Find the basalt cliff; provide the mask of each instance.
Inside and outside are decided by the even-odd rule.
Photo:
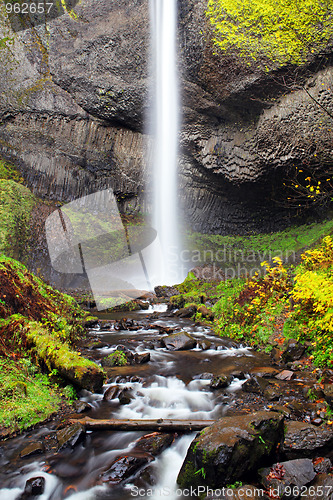
[[[143,192],[149,189],[149,164],[151,156],[149,113],[152,80],[150,73],[149,0],[81,0],[76,7],[46,24],[14,33],[7,19],[3,18],[1,27],[0,62],[2,68],[0,114],[0,156],[18,167],[28,186],[39,196],[56,201],[65,202],[106,187],[112,187],[117,196],[121,210],[144,212],[150,209]],[[329,168],[333,162],[332,133],[333,98],[332,40],[328,38],[323,46],[317,45],[301,63],[267,64],[266,58],[246,59],[240,50],[222,51],[214,42],[214,28],[207,14],[207,0],[179,0],[179,62],[182,103],[182,125],[180,137],[180,191],[184,217],[192,229],[206,232],[237,233],[260,229],[269,231],[288,222],[297,212],[284,204],[288,196],[285,185],[295,168]]]

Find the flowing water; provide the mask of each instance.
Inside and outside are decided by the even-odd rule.
[[[179,118],[179,101],[176,48],[177,32],[177,0],[150,0],[152,34],[153,74],[155,85],[152,110],[153,118],[154,153],[153,158],[153,226],[157,231],[160,247],[156,245],[154,255],[152,255],[154,272],[153,284],[172,284],[183,281],[184,277],[180,261],[179,209],[178,200],[178,183],[177,179]]]
[[[153,319],[147,319],[141,313],[131,313],[132,318],[142,325],[142,318],[146,323],[146,327],[131,331],[101,330],[97,328],[91,331],[91,336],[104,342],[105,346],[94,351],[94,358],[100,359],[116,349],[117,345],[122,344],[137,352],[150,352],[151,361],[143,365],[135,365],[111,369],[109,385],[104,386],[104,392],[111,384],[131,388],[132,398],[129,404],[121,405],[118,398],[104,402],[102,394],[93,394],[86,391],[81,392],[81,399],[93,405],[88,415],[93,418],[130,418],[217,419],[228,412],[232,412],[237,393],[243,382],[235,377],[228,389],[213,391],[209,389],[209,378],[195,378],[205,372],[216,373],[242,370],[246,372],[252,367],[266,362],[265,357],[246,348],[236,347],[230,341],[214,337],[208,328],[195,325],[188,320],[169,318],[161,314]],[[185,434],[179,437],[149,465],[149,482],[138,474],[119,485],[101,484],[100,476],[118,458],[132,452],[137,440],[147,432],[88,431],[84,441],[74,447],[57,452],[50,452],[24,459],[17,458],[19,453],[28,443],[49,435],[55,424],[51,423],[41,429],[29,432],[4,444],[0,457],[0,500],[19,500],[27,479],[42,476],[46,479],[46,490],[39,500],[61,500],[66,497],[75,500],[118,500],[136,498],[162,498],[172,500],[182,498],[176,484],[176,479],[187,450],[195,434]],[[188,351],[170,351],[160,346],[160,326],[185,330],[197,339],[197,347]],[[198,347],[203,340],[214,342],[207,351]]]

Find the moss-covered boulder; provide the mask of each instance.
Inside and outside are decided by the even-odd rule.
[[[225,417],[219,420],[211,426],[204,429],[192,442],[177,479],[178,484],[183,488],[202,485],[217,488],[242,480],[249,474],[260,466],[267,458],[273,454],[283,434],[283,416],[277,413],[261,411],[253,414],[231,417]]]

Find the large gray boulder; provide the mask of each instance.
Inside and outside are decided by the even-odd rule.
[[[244,476],[255,470],[274,453],[277,445],[281,439],[283,432],[283,416],[277,413],[260,411],[253,414],[222,418],[211,426],[203,430],[193,441],[188,451],[177,479],[178,484],[183,488],[199,485],[205,485],[215,489],[242,480]]]

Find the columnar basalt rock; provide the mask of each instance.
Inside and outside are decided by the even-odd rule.
[[[0,30],[14,42],[0,49],[2,68],[1,90],[4,97],[0,106],[0,155],[12,161],[19,166],[30,186],[44,196],[64,202],[104,187],[112,187],[119,197],[123,210],[145,211],[143,192],[150,156],[150,141],[145,134],[149,130],[148,115],[152,82],[149,73],[150,38],[149,31],[149,0],[120,0],[116,2],[85,0],[75,6],[75,17],[67,13],[49,23],[48,30],[43,26],[13,34],[5,23]],[[179,66],[181,75],[183,123],[181,133],[180,192],[187,221],[195,230],[225,233],[237,230],[238,233],[257,229],[272,230],[285,222],[281,206],[271,201],[286,196],[283,190],[283,178],[294,165],[331,165],[333,160],[331,116],[333,112],[332,87],[333,83],[332,46],[318,47],[303,66],[287,65],[266,70],[261,59],[250,64],[235,50],[227,55],[214,46],[212,27],[206,15],[207,0],[180,0],[179,5]]]

